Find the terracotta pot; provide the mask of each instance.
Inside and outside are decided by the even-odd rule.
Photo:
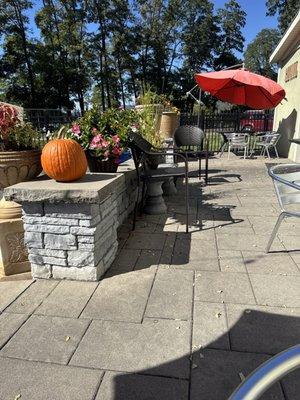
[[[98,172],[113,173],[117,172],[118,166],[118,164],[114,162],[114,159],[109,159],[105,160],[101,157],[100,156],[96,156],[92,151],[86,151],[86,155],[90,172]]]
[[[177,113],[173,112],[163,112],[162,114],[160,126],[160,130],[159,130],[161,137],[166,138],[173,138],[175,130],[176,130],[179,125],[179,116]]]
[[[38,176],[42,172],[42,168],[40,159],[41,155],[41,150],[27,150],[25,151],[4,151],[0,152],[0,188],[4,188],[15,184],[23,181],[27,181],[32,179]]]

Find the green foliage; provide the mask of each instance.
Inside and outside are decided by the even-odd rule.
[[[41,136],[39,132],[35,129],[34,129],[30,123],[25,123],[23,124],[19,124],[10,129],[8,139],[8,143],[7,150],[27,150],[38,149],[43,147],[43,141],[41,140]]]
[[[160,121],[160,117],[164,107],[162,101],[164,97],[158,95],[150,89],[146,89],[143,94],[139,98],[139,104],[137,108],[138,122],[138,130],[141,135],[154,146],[159,147],[162,141],[159,132],[158,125]]]
[[[267,11],[267,15],[273,16],[278,14],[279,27],[282,34],[286,31],[293,20],[299,11],[300,9],[300,0],[267,0],[266,3]]]
[[[185,56],[185,63],[187,67],[187,72],[192,77],[194,72],[199,72],[204,67],[210,67],[213,61],[214,55],[213,51],[218,40],[219,29],[216,16],[213,11],[213,4],[208,0],[190,0],[186,6],[182,36],[183,40],[183,53]]]
[[[220,29],[220,33],[217,40],[216,53],[216,57],[213,64],[215,69],[218,70],[237,64],[241,62],[234,54],[234,50],[241,52],[243,51],[244,41],[245,40],[242,34],[242,29],[245,25],[246,21],[246,14],[236,0],[229,0],[225,5],[223,9],[218,10],[217,16]]]
[[[245,23],[245,14],[236,0],[228,0],[223,9],[215,10],[212,0],[134,0],[43,0],[35,16],[35,22],[40,32],[39,37],[33,39],[28,26],[28,12],[38,0],[5,0],[0,3],[0,38],[3,42],[3,52],[0,57],[0,80],[5,92],[5,100],[13,101],[29,108],[41,107],[46,108],[72,109],[79,106],[82,114],[87,110],[86,104],[91,95],[97,100],[98,113],[108,109],[126,105],[139,95],[139,87],[150,85],[157,94],[166,94],[168,98],[175,98],[177,106],[192,105],[183,95],[194,85],[194,73],[204,69],[219,69],[239,62],[235,55],[235,51],[242,52],[244,40],[241,30]]]
[[[277,70],[276,66],[269,63],[269,58],[278,43],[280,39],[280,32],[276,29],[264,29],[258,33],[255,38],[247,47],[245,54],[245,66],[250,70],[257,73],[268,77],[276,81],[277,74]]]
[[[99,133],[107,137],[118,135],[122,146],[126,147],[128,138],[128,134],[132,126],[137,124],[139,119],[136,112],[133,110],[128,110],[111,108],[100,114],[98,109],[95,107],[85,113],[83,117],[78,120],[74,125],[80,127],[80,135],[73,137],[72,130],[69,130],[69,138],[71,136],[80,142],[83,148],[88,149],[91,142],[95,134],[95,129],[99,135]]]

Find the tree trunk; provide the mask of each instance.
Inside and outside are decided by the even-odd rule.
[[[27,68],[30,87],[31,99],[31,103],[33,106],[35,99],[35,86],[32,68],[30,57],[28,50],[28,44],[26,36],[26,32],[25,27],[23,21],[23,17],[17,1],[13,1],[13,5],[15,12],[16,17],[20,30],[21,37],[23,50],[24,54],[25,63]]]
[[[109,82],[108,63],[107,57],[106,42],[106,30],[104,24],[104,22],[101,16],[100,10],[98,10],[98,16],[100,29],[101,43],[102,52],[103,60],[102,59],[103,65],[103,70],[104,74],[101,76],[103,76],[106,90],[107,100],[107,105],[109,109],[111,107],[110,90]]]
[[[131,68],[130,72],[131,80],[134,93],[134,97],[137,98],[137,91],[135,81],[134,71]]]
[[[101,92],[102,110],[104,111],[106,110],[105,95],[104,79],[103,64],[102,54],[102,50],[101,49],[100,58],[100,73],[101,83],[100,81],[101,88]]]
[[[123,107],[125,110],[126,106],[125,98],[124,87],[124,83],[122,73],[120,60],[118,57],[117,60],[118,69],[120,84],[121,88],[121,92]]]

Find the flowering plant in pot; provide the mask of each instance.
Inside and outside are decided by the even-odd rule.
[[[42,170],[40,159],[41,153],[41,142],[39,134],[29,123],[23,123],[15,107],[4,103],[0,103],[0,189],[23,181],[32,179],[39,175]]]
[[[73,124],[68,131],[69,137],[79,142],[86,152],[89,167],[91,172],[116,172],[120,161],[120,157],[127,148],[128,134],[130,127],[137,125],[137,114],[132,110],[127,110],[112,108],[101,114],[96,107],[86,112],[84,116]]]

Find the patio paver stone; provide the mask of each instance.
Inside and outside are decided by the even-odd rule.
[[[26,314],[30,314],[34,311],[59,283],[58,281],[40,280],[33,283],[25,292],[20,295],[18,299],[11,304],[5,311],[8,312]]]
[[[49,362],[63,364],[67,364],[88,326],[90,322],[83,320],[73,319],[67,318],[51,317],[32,315],[0,352],[0,356],[6,356],[28,360]]]
[[[253,294],[250,282],[247,274],[218,272],[211,272],[203,271],[200,273],[196,274],[195,289],[195,300],[207,302],[214,302],[219,303],[223,302],[243,304],[256,304]]]
[[[226,305],[228,322],[230,331],[231,346],[232,350],[261,353],[274,354],[278,353],[286,349],[299,343],[300,331],[300,308],[295,308],[291,309],[287,308],[271,307],[255,306],[251,305],[247,306],[229,304]]]
[[[147,374],[154,375],[162,375],[167,377],[188,378],[189,372],[190,330],[190,322],[167,320],[161,320],[145,319],[143,324],[103,321],[93,321],[72,358],[69,365],[83,366],[85,367],[132,372],[139,372],[146,371]]]
[[[184,380],[175,379],[160,377],[130,374],[111,372],[106,372],[96,400],[143,400],[175,400],[186,400],[188,395],[188,381]]]
[[[96,392],[102,376],[103,371],[89,370],[82,368],[76,368],[54,364],[47,364],[39,362],[32,362],[0,357],[0,374],[1,376],[0,395],[1,400],[15,400],[13,399],[28,400],[92,400]]]
[[[178,271],[167,269],[159,269],[157,273],[147,306],[145,315],[148,317],[178,319],[186,320],[191,319],[193,294],[193,281],[194,275],[193,271],[186,271],[182,270]]]
[[[99,319],[119,321],[140,322],[142,321],[143,316],[155,274],[155,269],[143,269],[145,270],[135,271],[107,278],[101,281],[93,296],[82,313],[81,317],[91,319]]]
[[[52,292],[35,311],[35,314],[76,318],[80,315],[99,283],[93,282],[65,281],[61,281]]]

